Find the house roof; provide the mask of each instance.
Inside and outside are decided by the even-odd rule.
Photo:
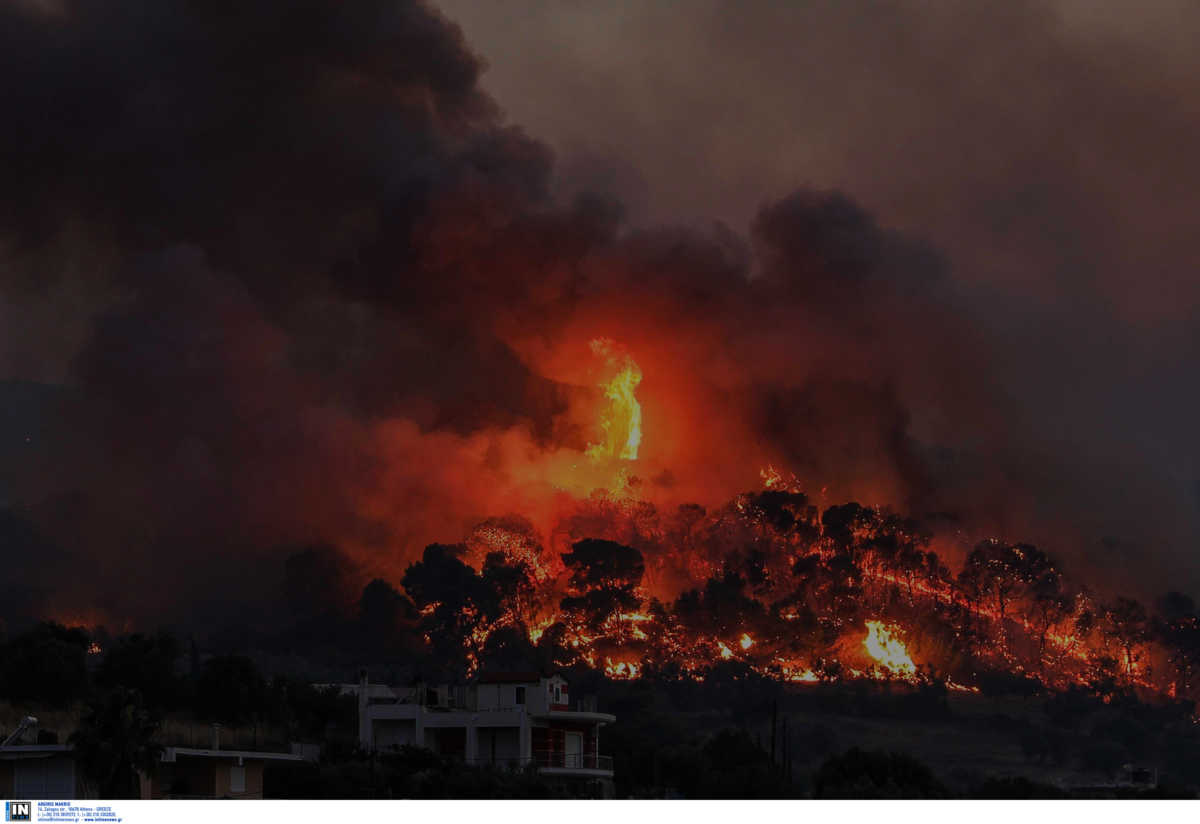
[[[164,762],[175,762],[179,756],[189,757],[228,758],[243,760],[293,761],[301,761],[305,760],[303,755],[296,753],[288,753],[238,750],[219,750],[179,747],[166,747],[161,757]]]
[[[312,687],[318,690],[337,689],[340,696],[357,696],[361,690],[361,685],[357,683],[313,683]],[[371,683],[367,685],[368,698],[387,699],[393,699],[397,697],[394,688],[378,683]]]
[[[40,758],[65,753],[70,753],[73,749],[70,744],[36,744],[34,745],[12,745],[0,748],[0,759]]]

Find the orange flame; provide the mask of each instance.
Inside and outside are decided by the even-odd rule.
[[[605,674],[611,678],[629,679],[638,677],[639,673],[639,668],[637,664],[623,661],[615,662],[608,658],[605,658]]]
[[[642,436],[641,427],[641,406],[634,393],[642,378],[642,372],[634,360],[622,351],[612,339],[600,338],[591,341],[590,346],[593,353],[606,359],[609,366],[618,369],[617,373],[610,381],[601,384],[605,397],[609,401],[607,409],[601,413],[600,422],[605,437],[601,443],[589,444],[586,454],[593,459],[616,457],[625,460],[637,460]]]
[[[868,631],[863,643],[866,652],[890,674],[905,677],[910,677],[916,675],[916,667],[905,646],[897,636],[898,629],[895,625],[888,626],[879,621],[866,621]]]

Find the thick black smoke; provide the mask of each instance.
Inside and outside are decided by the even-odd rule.
[[[561,204],[552,197],[553,160],[547,148],[508,123],[478,84],[481,65],[454,24],[416,0],[245,1],[0,3],[0,275],[0,408],[5,409],[0,552],[15,576],[4,594],[9,619],[41,614],[83,620],[267,620],[279,610],[287,548],[329,542],[352,548],[362,576],[394,572],[431,540],[459,541],[470,524],[517,509],[532,456],[581,449],[591,436],[574,411],[591,392],[548,366],[551,352],[587,343],[580,330],[598,330],[626,342],[645,368],[648,417],[655,393],[684,399],[658,408],[658,444],[678,440],[660,487],[707,471],[711,480],[680,488],[717,494],[714,479],[757,478],[759,457],[777,459],[814,487],[921,512],[952,509],[988,528],[1004,525],[1007,506],[1026,513],[1020,490],[1007,487],[1004,424],[1014,405],[986,379],[990,357],[955,294],[946,266],[929,246],[884,229],[844,194],[801,191],[763,209],[748,241],[726,230],[622,229],[620,205],[598,196]]]

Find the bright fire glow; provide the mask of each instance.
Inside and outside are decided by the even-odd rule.
[[[743,633],[739,641],[740,645],[743,650],[748,650],[753,646],[754,642],[752,638],[747,634]]]
[[[642,436],[641,426],[642,418],[641,406],[635,395],[635,391],[642,379],[642,373],[635,361],[621,350],[615,342],[607,338],[599,338],[591,341],[590,346],[593,353],[604,358],[609,366],[617,370],[616,375],[609,381],[600,385],[608,402],[607,408],[602,412],[600,421],[604,436],[602,442],[588,445],[587,455],[592,458],[616,457],[625,460],[637,460]]]
[[[898,676],[913,676],[916,672],[916,667],[905,646],[896,635],[898,628],[893,625],[888,627],[881,621],[866,621],[868,631],[863,643],[866,652],[888,672]]]
[[[611,678],[637,678],[639,673],[639,668],[637,664],[623,661],[617,662],[613,662],[610,658],[605,658],[605,674]]]

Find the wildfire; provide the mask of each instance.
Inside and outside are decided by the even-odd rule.
[[[615,662],[608,658],[605,658],[605,674],[611,678],[622,679],[628,679],[637,678],[639,673],[639,668],[637,664],[623,661]]]
[[[553,623],[553,618],[544,620],[529,628],[529,637],[532,644],[537,644],[545,632]]]
[[[810,668],[806,667],[802,669],[790,667],[786,665],[782,667],[782,676],[784,680],[799,683],[818,683],[820,680],[817,674]]]
[[[866,621],[868,632],[862,644],[868,655],[890,674],[905,677],[910,677],[916,675],[916,667],[905,646],[896,635],[898,628],[893,625],[889,627],[880,621]]]
[[[642,372],[634,360],[622,351],[615,342],[607,338],[599,338],[591,341],[590,346],[593,353],[604,358],[609,366],[618,371],[610,381],[600,384],[609,405],[601,415],[600,424],[604,434],[602,442],[588,445],[587,455],[594,459],[617,457],[623,460],[637,460],[642,436],[641,425],[642,417],[641,406],[634,393],[642,378]]]
[[[504,599],[500,610],[487,596],[462,611],[466,671],[476,672],[494,629],[519,630],[558,666],[590,666],[615,679],[634,679],[660,672],[702,679],[715,670],[734,678],[745,672],[802,685],[875,678],[915,686],[940,680],[955,693],[978,693],[977,667],[1002,668],[1055,689],[1112,679],[1174,697],[1182,689],[1195,695],[1200,689],[1173,649],[1158,650],[1147,640],[1136,610],[1104,611],[1083,595],[1055,589],[1056,582],[1034,548],[990,542],[974,552],[984,560],[956,575],[939,558],[919,523],[879,506],[834,504],[821,513],[794,474],[769,464],[760,471],[764,491],[743,493],[719,509],[692,504],[673,509],[655,507],[624,461],[637,460],[641,439],[641,407],[635,394],[643,373],[621,346],[607,337],[591,341],[592,352],[605,360],[604,406],[598,420],[604,439],[587,447],[597,473],[612,478],[599,495],[563,501],[567,516],[544,533],[521,515],[489,519],[470,531],[463,557],[487,581],[481,592]],[[430,644],[431,628],[443,633],[441,604],[432,593],[419,606],[422,636]],[[483,575],[483,566],[496,552],[524,574],[519,583]],[[905,643],[913,644],[929,674],[918,668]],[[920,610],[933,611],[939,621],[919,621]],[[587,544],[586,552],[563,552]]]
[[[786,478],[773,464],[769,464],[765,467],[760,468],[759,475],[765,489],[774,491],[797,492],[801,491],[800,480],[793,474],[789,474]]]

